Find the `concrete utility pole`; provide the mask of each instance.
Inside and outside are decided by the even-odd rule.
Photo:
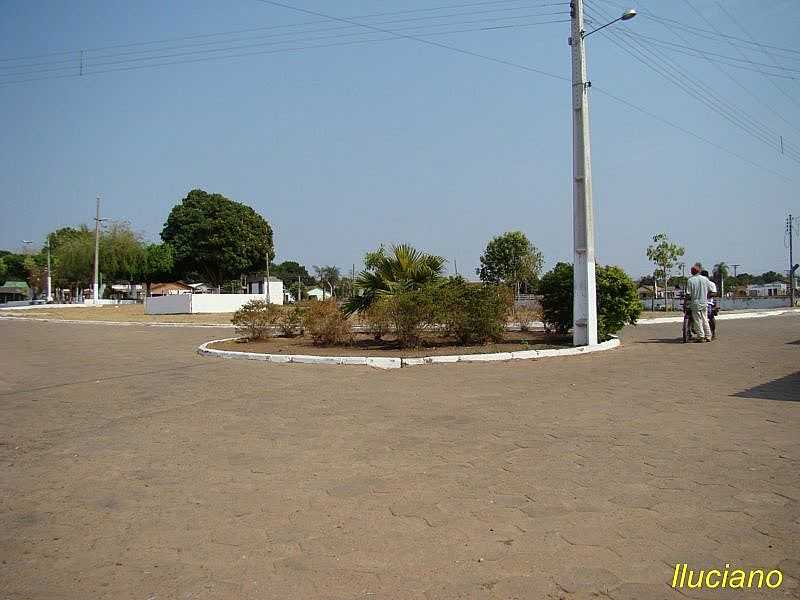
[[[47,288],[47,292],[46,299],[48,303],[53,301],[52,289],[51,268],[51,251],[50,242],[48,238],[47,247],[47,278],[46,282]]]
[[[573,344],[577,346],[584,345],[594,345],[598,343],[596,294],[594,221],[592,193],[588,90],[591,84],[587,77],[585,38],[593,33],[620,21],[626,21],[636,16],[636,10],[628,9],[618,18],[587,33],[584,29],[584,13],[583,0],[571,0],[571,34],[569,41],[571,47],[572,79],[573,139],[573,222],[574,244],[574,287]]]
[[[584,36],[583,0],[572,0],[571,5],[571,35],[573,134],[573,223],[574,245],[574,291],[573,342],[574,346],[593,345],[598,343],[595,268],[594,228],[592,194],[588,91],[590,85],[587,76]]]
[[[100,196],[98,195],[96,199],[95,235],[94,273],[93,286],[93,304],[99,304],[99,241],[100,225],[101,221],[100,216]]]
[[[789,289],[790,307],[794,307],[794,274],[795,270],[793,267],[793,232],[794,234],[793,217],[791,213],[787,216],[787,228],[789,247]]]
[[[267,256],[266,279],[266,286],[267,304],[271,303],[270,290],[270,262],[269,251],[267,251]]]

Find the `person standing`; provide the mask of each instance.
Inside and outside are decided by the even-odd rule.
[[[687,280],[687,289],[688,303],[692,318],[692,325],[693,333],[697,336],[695,342],[711,342],[711,333],[708,318],[708,295],[710,290],[709,279],[700,274],[701,268],[696,264],[691,267],[691,272],[692,276]]]

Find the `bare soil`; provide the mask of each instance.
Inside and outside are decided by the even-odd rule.
[[[46,306],[39,308],[24,310],[0,310],[0,316],[9,317],[93,321],[135,322],[150,323],[227,324],[231,323],[232,313],[196,314],[150,315],[144,314],[144,304],[132,304],[128,305],[108,305],[93,307],[78,306],[67,308],[50,308]]]
[[[571,338],[563,336],[555,336],[547,335],[542,332],[506,332],[503,341],[479,345],[462,346],[458,344],[455,340],[434,336],[424,340],[418,348],[400,348],[399,344],[394,336],[384,336],[383,340],[377,341],[369,334],[356,334],[353,343],[348,345],[326,346],[315,345],[309,337],[276,337],[253,341],[243,339],[220,342],[210,345],[212,349],[275,354],[308,354],[328,356],[372,356],[395,357],[420,357],[436,355],[492,353],[555,348],[571,345]]]

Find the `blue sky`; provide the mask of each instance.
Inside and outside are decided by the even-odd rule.
[[[147,238],[156,240],[170,208],[194,187],[221,193],[256,208],[273,225],[278,260],[294,259],[309,265],[336,264],[346,271],[379,243],[408,242],[457,262],[460,273],[472,273],[489,237],[510,229],[522,229],[545,254],[547,265],[572,258],[570,82],[408,39],[363,42],[387,36],[253,0],[74,0],[0,0],[0,59],[35,57],[0,62],[0,110],[3,142],[0,151],[0,248],[19,249],[22,239],[42,240],[49,230],[92,220],[95,196],[102,193],[105,216],[127,220]],[[789,77],[800,76],[800,4],[790,1],[731,0],[722,5],[715,0],[644,1],[632,4],[641,15],[588,38],[594,187],[599,262],[620,265],[636,276],[651,270],[644,253],[651,235],[663,231],[686,247],[686,261],[740,263],[740,271],[784,270],[788,261],[782,225],[789,210],[800,216],[800,82]],[[554,0],[341,0],[285,0],[288,4],[414,35],[569,78],[568,23],[529,24],[567,18],[568,5]],[[586,9],[599,20],[621,13],[618,0],[590,0]],[[683,128],[677,130],[601,93],[603,89]],[[217,48],[246,46],[216,54],[261,54],[205,61]],[[430,33],[499,26],[503,28],[438,35]],[[729,38],[686,29],[684,25],[734,36]],[[176,38],[245,30],[259,30],[211,37]],[[144,63],[193,61],[143,69]],[[674,73],[672,83],[651,68]],[[148,62],[133,61],[149,56],[167,57]],[[744,42],[751,37],[771,48]],[[128,45],[170,39],[163,44]],[[79,77],[81,48],[85,74]]]

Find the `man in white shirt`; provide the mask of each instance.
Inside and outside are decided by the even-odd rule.
[[[700,268],[697,263],[691,267],[692,276],[688,279],[687,284],[688,307],[691,312],[692,318],[692,327],[696,342],[711,342],[711,332],[708,317],[708,296],[710,288],[710,280],[706,277],[700,274]]]

